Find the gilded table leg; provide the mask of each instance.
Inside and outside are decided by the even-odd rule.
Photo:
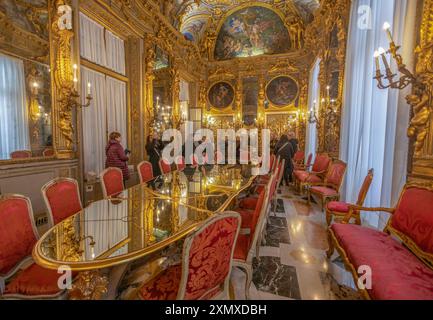
[[[69,292],[69,300],[99,300],[107,293],[108,289],[108,281],[107,277],[102,275],[97,269],[93,271],[88,271],[82,272],[77,276],[72,285],[72,288]]]

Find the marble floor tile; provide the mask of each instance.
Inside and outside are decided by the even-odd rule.
[[[294,299],[301,299],[298,282],[296,268],[290,266],[282,265],[279,258],[275,257],[261,257],[260,260],[254,259],[253,264],[253,281],[257,289],[257,290]]]
[[[290,236],[287,227],[280,227],[271,225],[267,225],[264,245],[266,246],[275,247],[279,247],[280,243],[284,243],[289,244],[290,242]]]

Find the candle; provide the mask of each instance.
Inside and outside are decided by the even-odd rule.
[[[91,96],[91,84],[89,81],[87,84],[87,95],[90,96]]]
[[[382,47],[380,47],[378,51],[378,52],[382,57],[383,62],[387,71],[391,70],[390,69],[389,64],[386,57],[386,52],[384,48]]]
[[[391,26],[389,22],[385,22],[383,26],[383,28],[387,33],[389,40],[391,43],[395,43],[394,42],[391,31]]]

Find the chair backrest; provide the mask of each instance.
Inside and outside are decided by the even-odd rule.
[[[307,168],[311,166],[313,155],[314,154],[310,153],[307,160],[306,165]]]
[[[303,163],[305,159],[305,155],[304,151],[297,151],[294,156],[293,159],[293,161],[299,164]]]
[[[43,156],[45,157],[49,157],[54,156],[54,149],[52,148],[46,148],[42,153]]]
[[[166,174],[171,172],[171,166],[166,160],[162,159],[160,159],[159,162],[160,169],[162,174]]]
[[[147,161],[143,161],[139,163],[137,167],[140,181],[140,183],[144,183],[150,181],[154,179],[153,172],[153,168],[151,163]]]
[[[270,163],[269,168],[270,166],[270,172],[273,172],[274,168],[275,170],[276,162],[276,155],[272,154],[270,156]]]
[[[176,167],[178,171],[182,171],[184,170],[186,165],[185,164],[185,160],[183,156],[178,156],[176,159]]]
[[[366,197],[370,188],[371,184],[373,180],[374,174],[374,169],[370,169],[367,175],[364,180],[359,192],[358,197],[357,203],[355,203],[359,206],[362,206],[364,203]]]
[[[330,166],[325,179],[325,184],[332,187],[338,192],[342,184],[346,171],[347,167],[346,163],[340,160],[334,160]]]
[[[48,215],[51,225],[55,225],[67,218],[77,213],[82,210],[82,205],[80,197],[78,181],[70,178],[55,178],[42,187],[42,194],[48,210]]]
[[[232,260],[235,246],[239,232],[241,221],[239,214],[235,212],[228,212],[214,216],[209,219],[196,231],[185,240],[183,247],[183,257],[182,274],[179,287],[177,300],[187,300],[208,299],[225,290],[227,293],[232,265]]]
[[[420,186],[415,184],[407,184],[401,193],[400,198],[393,215],[388,222],[387,229],[393,234],[397,236],[420,258],[429,262],[433,267],[433,187]]]
[[[25,257],[30,256],[34,245],[39,237],[34,220],[30,199],[21,195],[11,195],[7,194],[0,197],[0,276],[5,276],[13,270]]]
[[[113,167],[111,167],[104,170],[100,175],[100,181],[103,193],[104,198],[117,195],[124,190],[123,178],[123,174],[121,169]]]
[[[326,154],[318,154],[315,159],[312,169],[312,172],[320,173],[324,173],[327,171],[331,161],[330,157]]]
[[[16,150],[18,151],[11,152],[10,157],[12,159],[20,159],[31,158],[32,156],[32,152],[28,150]]]
[[[282,159],[280,162],[277,172],[276,183],[276,187],[277,189],[280,184],[284,173],[285,162],[285,159]]]
[[[190,157],[190,162],[192,167],[196,167],[198,166],[198,162],[197,157],[195,154],[191,154]]]

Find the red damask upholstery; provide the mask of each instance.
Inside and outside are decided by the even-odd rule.
[[[327,154],[318,154],[313,165],[312,170],[314,172],[326,172],[328,168],[331,161],[331,160]]]
[[[433,270],[429,268],[407,249],[401,244],[385,233],[356,225],[346,224],[334,224],[331,228],[340,245],[344,250],[353,266],[357,270],[359,266],[369,266],[372,271],[372,289],[368,290],[369,294],[373,299],[382,300],[429,300],[433,299]],[[426,195],[416,194],[424,200]],[[410,197],[415,195],[411,193]]]
[[[253,236],[254,235],[250,233],[249,235],[240,234],[238,237],[235,249],[233,258],[239,260],[246,261],[249,251],[250,247],[250,243]]]
[[[184,170],[186,165],[185,164],[185,160],[183,156],[179,156],[178,158],[177,156],[176,162],[176,166],[178,171],[182,171]]]
[[[45,296],[50,295],[56,295],[61,291],[58,286],[58,280],[61,275],[57,273],[57,270],[53,270],[45,269],[34,263],[24,270],[20,271],[18,275],[13,278],[6,286],[5,290],[5,294],[18,294],[26,296],[36,296],[41,295]]]
[[[303,161],[305,156],[303,151],[297,151],[294,156],[293,159],[295,162],[299,162]]]
[[[166,160],[162,159],[160,159],[159,162],[160,169],[162,174],[166,174],[171,172],[171,166]]]
[[[32,249],[37,240],[38,236],[36,228],[33,221],[33,214],[31,204],[29,199],[23,196],[17,195],[7,195],[0,198],[0,275],[6,275],[20,262],[26,257],[31,255]]]
[[[331,164],[330,168],[326,177],[326,180],[327,184],[332,185],[338,188],[339,188],[343,180],[346,171],[347,165],[347,164],[341,161],[335,161],[335,162]]]
[[[59,178],[51,181],[42,187],[42,193],[49,212],[49,217],[54,225],[75,214],[82,210],[82,206],[80,198],[79,189],[77,181],[69,178]]]
[[[258,195],[260,196],[256,199],[256,203],[255,206],[252,212],[252,210],[239,209],[235,210],[240,213],[242,218],[242,228],[250,228],[252,234],[253,233],[254,233],[258,219],[262,209],[265,198],[265,190],[264,190]],[[249,216],[249,217],[244,220],[245,216]]]
[[[32,152],[28,150],[19,150],[12,152],[10,155],[11,159],[20,159],[31,158],[32,156]]]
[[[349,212],[349,204],[344,202],[334,201],[332,201],[327,204],[327,209],[334,212],[347,213]]]
[[[121,171],[119,168],[108,168],[101,173],[101,175],[100,179],[104,198],[117,195],[123,191],[124,190],[122,169]]]
[[[244,209],[250,210],[254,210],[255,209],[257,205],[258,197],[253,197],[247,197],[240,200],[239,204],[239,208]],[[263,191],[263,188],[262,189]]]
[[[176,265],[167,269],[155,278],[143,286],[138,293],[140,298],[144,300],[175,300],[177,296],[182,273],[182,265]]]
[[[144,161],[140,163],[137,165],[140,181],[140,183],[143,183],[148,182],[154,179],[153,174],[153,170],[152,165],[151,163],[147,161]]]
[[[433,191],[416,187],[409,187],[404,190],[392,219],[391,226],[395,229],[410,237],[423,251],[433,254]]]
[[[302,171],[298,170],[293,172],[294,175],[297,180],[303,183],[319,183],[323,181],[320,177],[312,173],[306,172],[308,171]]]
[[[173,267],[169,269],[163,274],[152,281],[144,285],[139,291],[139,297],[146,299],[172,299],[176,298],[184,300],[209,299],[222,290],[226,284],[230,273],[234,247],[240,227],[240,218],[237,214],[231,213],[219,215],[210,219],[205,223],[192,235],[187,238],[184,243],[183,254],[184,259],[181,273]],[[176,294],[172,293],[176,290]]]

